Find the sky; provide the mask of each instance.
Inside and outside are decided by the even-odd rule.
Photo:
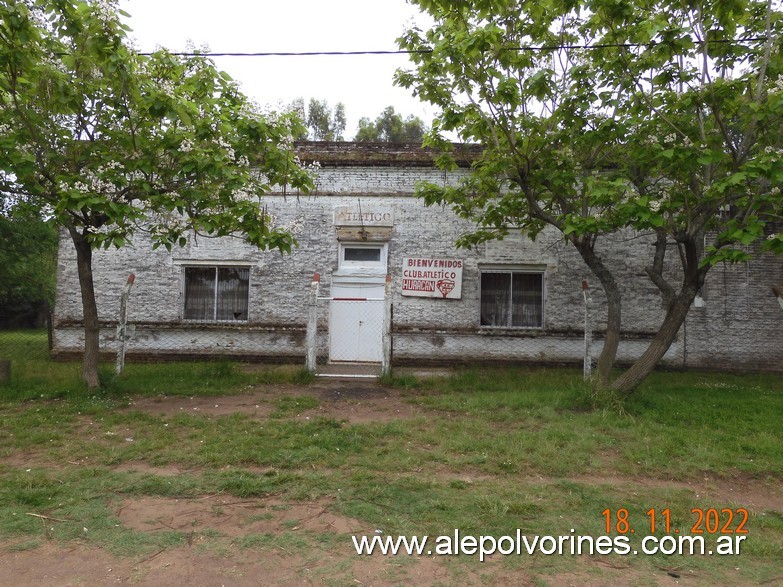
[[[403,0],[120,0],[119,7],[131,16],[125,21],[132,29],[130,36],[140,52],[150,51],[161,45],[172,51],[186,51],[189,41],[199,48],[206,46],[213,52],[288,52],[397,50],[396,40],[406,28],[415,24],[423,28],[428,19]],[[216,64],[240,83],[243,92],[263,106],[279,109],[297,98],[325,100],[333,107],[337,102],[345,103],[348,122],[345,139],[353,139],[360,117],[374,119],[390,104],[404,117],[415,114],[429,126],[436,110],[411,96],[411,91],[392,85],[395,69],[411,65],[406,55],[370,55],[365,56],[315,56],[215,57]]]

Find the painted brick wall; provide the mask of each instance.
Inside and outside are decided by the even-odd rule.
[[[767,254],[755,256],[749,262],[732,265],[718,265],[712,269],[702,290],[703,307],[691,307],[684,329],[684,335],[687,341],[687,365],[699,368],[719,369],[728,366],[751,370],[772,370],[783,371],[783,311],[772,291],[773,286],[783,284],[783,259]]]
[[[371,167],[354,165],[320,169],[315,195],[273,194],[264,199],[277,224],[294,228],[300,246],[291,255],[259,251],[234,238],[195,238],[183,249],[152,251],[149,240],[140,235],[131,246],[118,251],[95,251],[94,263],[103,349],[115,349],[115,325],[120,293],[129,273],[137,274],[129,303],[129,321],[138,327],[129,347],[129,358],[160,354],[174,357],[217,354],[262,360],[300,360],[304,355],[308,289],[314,272],[321,273],[322,295],[329,294],[332,273],[337,269],[338,244],[333,219],[336,206],[390,207],[395,213],[387,257],[393,285],[395,359],[399,361],[475,360],[488,359],[546,362],[581,362],[583,310],[581,283],[586,278],[591,284],[597,357],[606,311],[601,289],[572,247],[553,231],[544,231],[535,243],[518,234],[468,250],[456,250],[452,242],[471,226],[444,208],[426,206],[411,195],[416,181],[455,182],[464,171],[447,174],[427,167],[391,165]],[[782,263],[766,256],[747,265],[714,269],[704,290],[705,308],[695,308],[665,360],[669,365],[740,369],[746,367],[783,370],[783,352],[779,340],[783,325],[783,312],[770,292],[771,285],[783,283]],[[627,362],[640,354],[663,316],[659,293],[643,272],[652,252],[652,239],[627,231],[600,242],[624,291],[623,325],[626,333],[618,357]],[[248,324],[212,325],[185,323],[181,321],[183,265],[197,261],[250,264],[250,307]],[[541,330],[493,330],[479,327],[479,269],[488,265],[545,268],[545,327]],[[400,295],[403,257],[444,257],[464,260],[462,300],[405,297]],[[53,354],[65,357],[79,352],[83,341],[80,328],[81,310],[73,247],[64,235],[60,251]]]

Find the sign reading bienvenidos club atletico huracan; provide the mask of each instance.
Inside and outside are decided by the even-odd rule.
[[[402,285],[401,293],[405,296],[430,297],[449,299],[461,299],[463,261],[458,259],[422,258],[403,258]]]

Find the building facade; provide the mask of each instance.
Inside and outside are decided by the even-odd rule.
[[[417,181],[453,183],[466,174],[476,151],[458,151],[459,168],[450,173],[435,168],[432,154],[414,146],[344,143],[305,143],[298,146],[301,161],[320,163],[314,192],[308,194],[276,193],[263,198],[277,225],[292,231],[300,246],[290,254],[257,250],[237,238],[192,238],[184,248],[154,251],[142,236],[121,250],[96,251],[93,259],[103,352],[116,352],[120,294],[129,274],[137,276],[128,301],[128,321],[136,328],[126,347],[128,360],[180,359],[222,357],[254,361],[305,361],[310,286],[315,273],[320,274],[318,354],[322,362],[379,362],[385,305],[392,304],[391,341],[393,364],[503,361],[542,364],[582,363],[584,352],[585,304],[581,282],[592,282],[588,326],[594,333],[593,356],[599,355],[606,312],[599,286],[574,249],[555,231],[545,231],[534,241],[519,233],[469,249],[456,249],[453,242],[472,226],[444,207],[428,207],[413,195]],[[757,255],[748,263],[714,268],[679,335],[662,362],[670,366],[783,371],[783,311],[770,289],[783,282],[783,261],[770,255]],[[627,363],[643,352],[664,316],[660,294],[643,272],[651,257],[652,238],[627,231],[599,243],[623,289],[623,333],[617,359]],[[64,359],[80,354],[83,343],[80,296],[73,248],[66,236],[61,240],[52,354]]]

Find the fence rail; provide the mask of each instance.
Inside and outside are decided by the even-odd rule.
[[[602,351],[607,310],[598,289],[594,301],[589,290],[574,284],[577,295],[557,313],[543,312],[543,328],[486,326],[478,308],[439,299],[409,298],[393,294],[388,281],[382,297],[334,296],[321,295],[320,278],[315,275],[303,311],[284,323],[266,324],[232,321],[213,323],[136,321],[118,329],[119,321],[101,322],[101,358],[113,362],[124,345],[128,361],[204,360],[225,359],[252,362],[304,363],[311,372],[321,375],[353,375],[390,373],[392,366],[503,362],[539,365],[582,365],[586,377]],[[779,347],[770,346],[768,352],[739,353],[744,348],[760,348],[753,340],[758,332],[743,319],[750,310],[728,305],[723,299],[698,300],[663,362],[663,366],[742,371],[782,371]],[[48,330],[29,330],[0,331],[0,360],[21,361],[27,356],[40,360],[80,358],[84,342],[83,324],[79,320],[61,321]],[[621,366],[632,362],[646,349],[661,324],[663,310],[660,300],[651,294],[625,305],[617,361]],[[773,330],[783,299],[778,289],[769,322]],[[724,327],[715,331],[707,320],[707,312]]]

